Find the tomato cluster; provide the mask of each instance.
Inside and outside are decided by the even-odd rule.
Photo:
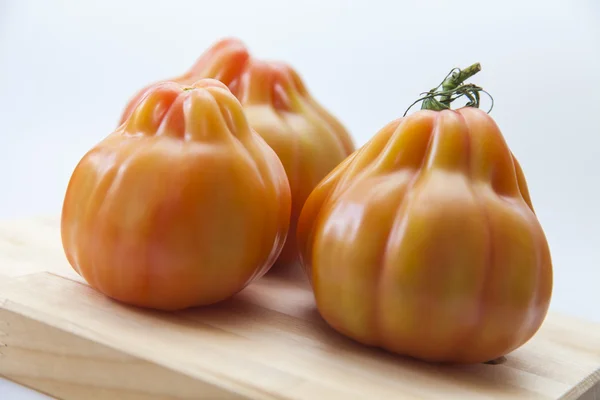
[[[448,75],[441,92],[430,91],[423,99],[423,109],[388,123],[358,150],[344,126],[311,95],[297,72],[286,63],[265,61],[253,57],[241,41],[230,38],[216,42],[182,75],[150,84],[131,97],[123,112],[119,126],[85,154],[73,172],[64,199],[61,224],[63,246],[69,263],[92,287],[110,297],[132,305],[169,311],[210,304],[227,299],[270,271],[301,265],[310,282],[320,314],[333,328],[357,341],[426,360],[470,363],[486,361],[504,355],[528,341],[541,326],[549,306],[552,289],[552,265],[547,240],[533,208],[524,173],[491,116],[478,108],[480,88],[462,82],[480,69],[478,65]],[[455,111],[448,105],[460,95],[471,101]]]

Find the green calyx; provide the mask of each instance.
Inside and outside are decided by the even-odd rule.
[[[493,109],[493,99],[491,95],[478,86],[473,84],[466,84],[463,82],[480,71],[481,67],[480,63],[476,63],[464,69],[455,68],[451,70],[445,78],[439,85],[427,92],[421,93],[422,97],[415,101],[411,105],[406,111],[403,116],[417,103],[422,101],[421,109],[439,111],[447,109],[451,109],[451,103],[464,96],[470,100],[463,106],[479,108],[480,104],[480,91],[486,94],[490,97],[492,104],[488,113]]]

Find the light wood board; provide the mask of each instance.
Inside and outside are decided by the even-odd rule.
[[[312,294],[306,285],[283,277],[267,277],[253,284],[232,299],[214,306],[175,313],[154,312],[126,306],[113,301],[91,289],[69,266],[62,252],[57,218],[34,218],[27,220],[0,222],[0,375],[61,399],[309,399],[600,399],[600,325],[551,313],[536,336],[498,365],[483,364],[455,367],[428,364],[363,346],[336,333],[319,318]]]

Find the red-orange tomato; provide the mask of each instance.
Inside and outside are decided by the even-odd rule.
[[[91,286],[110,297],[132,305],[169,310],[209,304],[228,298],[265,273],[272,266],[282,249],[289,227],[291,200],[289,185],[282,164],[272,149],[249,126],[239,102],[222,82],[206,79],[188,87],[174,83],[157,84],[151,87],[121,126],[86,153],[74,170],[66,192],[62,213],[62,241],[69,263]]]
[[[311,96],[297,72],[290,66],[282,62],[264,61],[251,57],[244,44],[235,38],[227,38],[217,42],[205,52],[188,72],[171,80],[184,83],[190,83],[200,78],[216,78],[225,83],[241,102],[250,125],[276,152],[283,164],[291,187],[292,201],[290,228],[285,246],[278,260],[277,267],[286,269],[298,260],[298,250],[295,237],[297,220],[305,200],[319,181],[349,155],[355,150],[352,139],[342,124]],[[138,101],[145,89],[132,98],[122,117],[126,118],[134,104]]]
[[[345,160],[320,183],[307,200],[299,220],[298,237],[303,263],[311,281],[320,313],[333,328],[360,342],[429,361],[468,363],[484,362],[505,355],[528,341],[540,327],[548,310],[552,289],[552,266],[548,244],[532,205],[523,172],[492,118],[479,109],[466,107],[458,110],[431,111],[423,110],[389,123],[364,146]]]

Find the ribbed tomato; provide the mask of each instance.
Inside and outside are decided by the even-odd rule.
[[[299,220],[298,233],[303,263],[310,278],[320,313],[333,328],[361,342],[425,360],[467,363],[484,362],[506,354],[526,342],[538,330],[548,310],[552,288],[552,266],[548,243],[532,205],[523,172],[493,119],[483,111],[471,106],[455,110],[422,110],[392,122],[379,131],[368,143],[342,163],[320,183],[307,200]]]
[[[354,150],[353,142],[344,127],[311,96],[297,73],[288,64],[250,59],[239,80],[235,84],[232,89],[244,107],[244,111],[251,125],[277,153],[285,168],[290,184],[292,196],[292,209],[288,238],[275,268],[288,270],[299,258],[296,236],[297,220],[307,197],[321,180]]]
[[[66,192],[62,213],[62,241],[69,263],[90,285],[108,296],[133,305],[170,310],[213,303],[228,298],[265,273],[273,264],[283,247],[289,226],[291,199],[289,185],[283,166],[275,153],[249,125],[239,102],[222,82],[206,79],[189,86],[172,83],[156,84],[148,90],[121,126],[86,153],[74,170]]]

